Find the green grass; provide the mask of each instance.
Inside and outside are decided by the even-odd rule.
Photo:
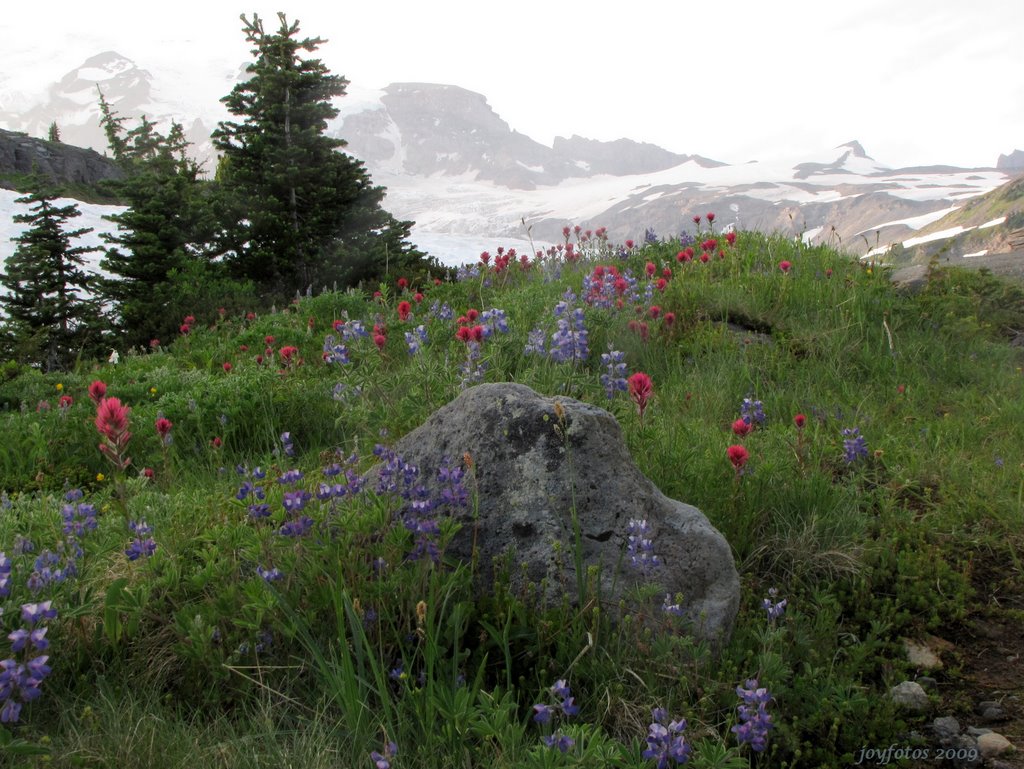
[[[394,767],[641,767],[652,707],[686,720],[693,766],[846,766],[863,746],[888,745],[921,723],[887,703],[885,691],[910,676],[899,639],[932,633],[949,638],[987,597],[975,564],[983,560],[1005,589],[1020,590],[1024,493],[1021,353],[1007,344],[1007,329],[1024,328],[1019,291],[988,276],[937,270],[919,295],[895,292],[885,274],[829,249],[746,232],[709,263],[677,261],[679,241],[501,272],[431,287],[405,323],[395,308],[413,295],[387,285],[380,301],[356,292],[318,296],[254,319],[226,318],[146,355],[124,354],[119,364],[83,362],[76,371],[46,375],[8,363],[0,376],[0,470],[7,508],[0,517],[0,549],[12,560],[11,595],[4,599],[3,636],[19,627],[19,604],[51,597],[59,613],[48,629],[51,673],[40,696],[0,731],[0,756],[30,766],[371,767],[370,752],[395,742]],[[403,499],[369,490],[305,508],[320,528],[302,538],[281,537],[284,492],[317,487],[323,467],[355,455],[353,477],[374,465],[373,446],[392,443],[458,394],[466,346],[455,338],[456,319],[470,308],[506,310],[510,329],[483,342],[484,382],[514,381],[602,406],[617,416],[635,461],[665,494],[700,507],[732,546],[742,582],[742,605],[731,642],[717,652],[688,639],[654,583],[621,620],[617,607],[599,605],[594,573],[566,591],[584,600],[544,605],[499,583],[494,596],[473,597],[471,571],[488,565],[407,560],[414,537],[395,520]],[[532,328],[555,332],[554,306],[599,264],[630,271],[643,295],[646,262],[673,272],[663,292],[620,308],[585,307],[590,356],[572,365],[522,353]],[[60,551],[62,494],[73,487],[98,509],[96,530],[83,535],[76,576],[32,594],[26,585],[42,550]],[[100,452],[88,387],[97,378],[131,409],[130,469],[119,474]],[[736,744],[737,687],[752,677],[771,690],[774,724],[764,756]],[[642,424],[628,395],[604,396],[600,355],[610,347],[624,352],[629,373],[645,371],[655,384]],[[346,366],[322,362],[324,337],[340,319],[388,326],[383,351],[367,337],[349,342]],[[767,420],[742,440],[751,457],[739,478],[725,456],[744,397],[762,401]],[[541,726],[531,720],[536,703],[557,704],[548,689],[566,678],[582,712]],[[253,520],[236,496],[246,471],[262,467],[270,519]],[[127,519],[152,525],[156,554],[129,562]],[[866,439],[867,456],[845,462],[842,430],[856,427]],[[784,616],[770,622],[761,606],[771,587],[789,602]],[[254,360],[268,346],[299,348],[291,364]],[[430,341],[410,357],[403,334],[423,323]],[[566,755],[545,747],[540,738],[555,731],[576,740]],[[159,413],[173,421],[173,444],[162,447],[153,426]],[[306,475],[295,487],[274,482],[289,468]],[[256,568],[279,568],[284,578],[266,583]],[[455,311],[449,321],[427,311],[435,302]],[[571,563],[574,543],[564,542],[558,556]],[[955,689],[955,665],[938,675]]]

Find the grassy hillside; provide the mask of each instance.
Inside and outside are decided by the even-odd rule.
[[[932,258],[957,258],[982,252],[993,254],[1009,252],[1013,248],[1011,235],[1024,227],[1024,176],[1005,184],[993,191],[966,201],[961,207],[914,233],[913,238],[926,237],[933,234],[949,232],[947,236],[909,247],[895,246],[884,257],[886,261],[898,266],[908,264],[925,264]]]
[[[920,673],[908,664],[901,640],[935,636],[958,643],[979,614],[1019,622],[1024,474],[1024,362],[1004,332],[1024,325],[1019,295],[990,276],[935,270],[921,293],[896,293],[885,274],[829,249],[749,232],[722,238],[706,222],[693,241],[621,246],[585,239],[570,258],[491,260],[452,283],[408,287],[398,275],[376,295],[325,293],[263,316],[195,312],[178,338],[57,376],[6,365],[0,385],[1,587],[5,592],[0,657],[36,666],[4,690],[0,753],[27,766],[274,767],[648,767],[688,761],[697,767],[849,766],[865,746],[911,745],[927,718],[896,708],[887,689]],[[394,441],[475,381],[513,381],[601,406],[617,416],[638,466],[667,495],[698,506],[731,543],[741,576],[743,601],[731,642],[717,652],[688,639],[656,574],[623,622],[591,592],[552,606],[506,591],[475,600],[469,588],[473,565],[409,558],[417,543],[400,519],[409,499],[360,486],[360,477]],[[942,714],[965,715],[972,707],[960,679],[972,649],[949,651],[932,698]],[[654,384],[642,421],[630,394],[604,382],[646,372]],[[473,502],[473,466],[463,462],[458,482]],[[98,382],[105,388],[103,435],[96,426]],[[569,316],[582,309],[587,349]],[[738,444],[750,458],[731,464],[729,448]],[[623,352],[624,373],[601,358]],[[557,363],[551,346],[581,354]],[[436,546],[452,533],[442,514]],[[131,409],[125,425],[110,398]],[[543,337],[545,353],[525,352]]]

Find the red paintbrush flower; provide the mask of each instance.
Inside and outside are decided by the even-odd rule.
[[[642,421],[645,410],[647,406],[653,390],[653,384],[651,379],[645,372],[636,372],[628,378],[627,383],[630,396],[637,405],[639,414]]]
[[[107,391],[105,383],[99,380],[95,380],[90,385],[88,389],[89,397],[98,405],[105,396]]]
[[[745,465],[749,458],[749,452],[741,445],[730,445],[727,450],[727,457],[738,473]]]
[[[753,429],[753,425],[742,419],[737,419],[732,424],[732,432],[739,437],[743,437],[749,434]]]

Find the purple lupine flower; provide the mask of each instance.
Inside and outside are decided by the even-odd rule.
[[[686,727],[685,719],[669,722],[666,726],[663,722],[667,720],[667,712],[661,708],[655,708],[652,712],[652,723],[648,726],[647,747],[642,754],[642,758],[655,761],[657,769],[667,769],[672,761],[677,765],[685,764],[689,757],[690,747],[686,741],[683,733]]]
[[[298,482],[304,478],[304,474],[298,469],[291,469],[282,474],[278,479],[278,483],[282,485],[291,485]]]
[[[325,338],[323,346],[323,351],[322,358],[325,363],[343,365],[350,363],[349,353],[347,348],[343,341],[337,342],[334,336],[329,334]]]
[[[860,458],[865,458],[869,455],[866,440],[860,433],[858,427],[842,429],[844,454],[844,461],[849,464],[854,462]]]
[[[582,308],[576,308],[558,319],[556,332],[552,334],[549,356],[555,362],[583,361],[589,356],[588,339],[588,333],[584,323],[584,314]],[[556,315],[561,315],[560,308],[565,311],[565,303],[561,302],[555,307]]]
[[[737,685],[736,692],[741,700],[738,710],[740,722],[732,727],[731,731],[736,734],[739,745],[749,744],[754,752],[763,752],[767,747],[767,740],[768,732],[773,728],[772,717],[767,711],[767,705],[773,698],[766,688],[759,687],[756,679],[746,680],[746,688]]]
[[[435,300],[432,304],[428,312],[428,314],[443,321],[449,321],[454,317],[454,313],[451,307],[446,303],[440,304]]]
[[[549,692],[560,701],[557,706],[567,718],[578,715],[580,709],[571,693],[569,686],[563,678],[549,688]],[[542,703],[532,705],[535,712],[533,720],[539,723],[549,723],[555,711],[555,707]]]
[[[741,417],[746,424],[751,425],[755,424],[762,425],[766,420],[766,416],[764,412],[762,402],[749,397],[744,399],[741,405]]]
[[[95,506],[87,503],[74,504],[70,501],[62,506],[61,512],[63,523],[63,533],[81,538],[87,532],[95,530],[97,526]]]
[[[762,600],[762,608],[766,611],[769,621],[775,620],[782,616],[788,603],[786,599],[776,602],[775,599],[778,595],[778,590],[773,587],[768,590],[768,596]]]
[[[559,731],[552,735],[542,736],[542,740],[547,747],[552,749],[556,749],[565,755],[575,744],[575,740]]]
[[[412,331],[407,331],[404,335],[408,350],[410,355],[414,356],[420,352],[423,345],[428,343],[426,327],[421,324]]]
[[[285,455],[289,457],[295,457],[295,451],[290,432],[285,431],[280,435],[280,439],[283,449]]]
[[[480,317],[480,321],[484,328],[484,333],[485,339],[496,333],[509,333],[508,323],[506,314],[504,310],[496,308],[492,308],[481,313]]]
[[[654,552],[653,541],[650,537],[651,533],[651,527],[646,519],[630,519],[627,528],[627,553],[631,566],[642,574],[648,575],[661,566],[661,560]]]
[[[73,577],[78,573],[73,556],[69,555],[65,558],[63,568],[61,564],[61,557],[46,548],[34,561],[33,570],[26,583],[31,592],[37,593],[49,585],[62,583],[69,577]]]
[[[439,469],[437,475],[437,479],[440,485],[439,498],[440,503],[456,509],[467,507],[469,500],[469,491],[465,485],[465,470],[460,466],[452,465],[445,461]]]
[[[383,752],[372,751],[370,757],[373,762],[376,769],[391,769],[390,759],[397,755],[398,749],[396,743],[389,741],[384,747]]]
[[[301,488],[300,490],[285,492],[282,498],[282,504],[285,510],[289,513],[294,513],[303,510],[312,498],[312,493]]]
[[[524,349],[524,355],[533,355],[546,356],[545,346],[546,342],[546,336],[544,330],[540,328],[535,328],[528,333],[527,343]]]
[[[343,403],[353,398],[356,398],[362,393],[362,386],[352,386],[342,382],[338,382],[332,389],[332,397],[335,401]]]
[[[257,566],[257,573],[263,580],[269,584],[284,578],[284,574],[276,567],[267,569],[262,566]]]
[[[662,606],[662,610],[666,613],[675,616],[685,616],[685,611],[679,601],[674,602],[671,594],[666,593]]]
[[[607,372],[600,375],[600,381],[604,388],[608,398],[613,399],[616,392],[627,392],[628,388],[626,377],[626,365],[624,361],[625,353],[621,351],[614,351],[609,344],[609,352],[601,354],[601,361]]]
[[[288,537],[303,537],[311,530],[314,524],[313,519],[308,516],[300,516],[282,524],[279,530],[280,535]]]
[[[460,388],[464,389],[471,384],[479,382],[483,380],[487,366],[485,361],[481,360],[480,344],[473,340],[466,342],[467,357],[466,361],[461,364],[460,369],[461,374],[460,383]]]
[[[362,321],[358,320],[352,320],[343,324],[340,328],[340,332],[344,341],[353,341],[357,339],[369,337],[370,333],[365,327]]]
[[[0,551],[0,597],[5,597],[10,595],[10,577],[12,568],[12,564],[10,560],[3,551]]]
[[[57,615],[57,610],[52,607],[52,599],[37,603],[27,603],[21,605],[21,619],[30,626],[34,626],[37,622],[54,619]]]
[[[249,505],[247,509],[250,516],[254,519],[259,519],[269,517],[271,514],[271,510],[269,504],[263,503],[255,503]]]
[[[257,486],[246,480],[241,485],[236,495],[236,500],[243,501],[251,496],[257,500],[261,500],[265,499],[265,492],[262,486]]]
[[[548,723],[551,721],[554,710],[549,706],[543,703],[533,704],[534,715],[533,720],[538,723]]]
[[[135,537],[124,552],[130,561],[134,561],[144,557],[148,558],[154,554],[157,547],[157,545],[153,538],[148,536],[154,530],[144,520],[136,521],[129,521],[129,529]]]
[[[11,651],[16,653],[22,651],[27,644],[30,631],[24,628],[18,628],[7,635],[11,643]]]

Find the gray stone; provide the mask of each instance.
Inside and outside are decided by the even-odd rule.
[[[960,725],[956,718],[952,717],[940,717],[933,720],[932,725],[932,729],[938,740],[943,744],[945,744],[960,733]]]
[[[954,767],[979,767],[982,763],[982,756],[975,739],[967,735],[959,735],[951,740],[950,745],[944,746],[955,752],[951,760]]]
[[[968,734],[975,737],[978,737],[982,735],[987,734],[992,732],[992,730],[987,728],[975,727],[971,726],[967,728]]]
[[[981,715],[982,720],[989,723],[998,722],[1008,719],[1004,709],[996,705],[991,707],[985,708]]]
[[[986,759],[1001,755],[1014,750],[1014,747],[1006,737],[994,732],[990,732],[978,737],[977,744],[982,757]]]
[[[445,555],[478,564],[475,579],[478,591],[491,592],[494,582],[493,564],[507,563],[512,592],[536,596],[553,603],[576,598],[573,510],[578,521],[584,571],[599,565],[602,602],[614,607],[633,585],[654,582],[673,597],[679,593],[690,630],[696,637],[718,643],[730,637],[740,598],[739,579],[728,543],[697,508],[665,496],[643,475],[630,456],[616,419],[603,409],[565,397],[546,397],[521,384],[482,384],[465,391],[396,443],[394,449],[405,461],[418,466],[426,481],[447,461],[457,462],[467,452],[472,459],[477,506],[457,516],[461,527],[449,544]],[[628,523],[633,519],[647,519],[655,552],[663,564],[647,579],[625,565]]]
[[[982,721],[990,723],[1002,721],[1007,718],[1006,712],[1000,703],[995,701],[983,701],[978,703],[976,711],[980,714]]]
[[[916,680],[924,689],[930,692],[937,691],[938,683],[935,678],[928,676],[919,676]]]
[[[896,705],[910,711],[917,712],[923,712],[931,706],[927,693],[918,683],[911,681],[905,681],[893,687],[889,691],[890,697]]]

